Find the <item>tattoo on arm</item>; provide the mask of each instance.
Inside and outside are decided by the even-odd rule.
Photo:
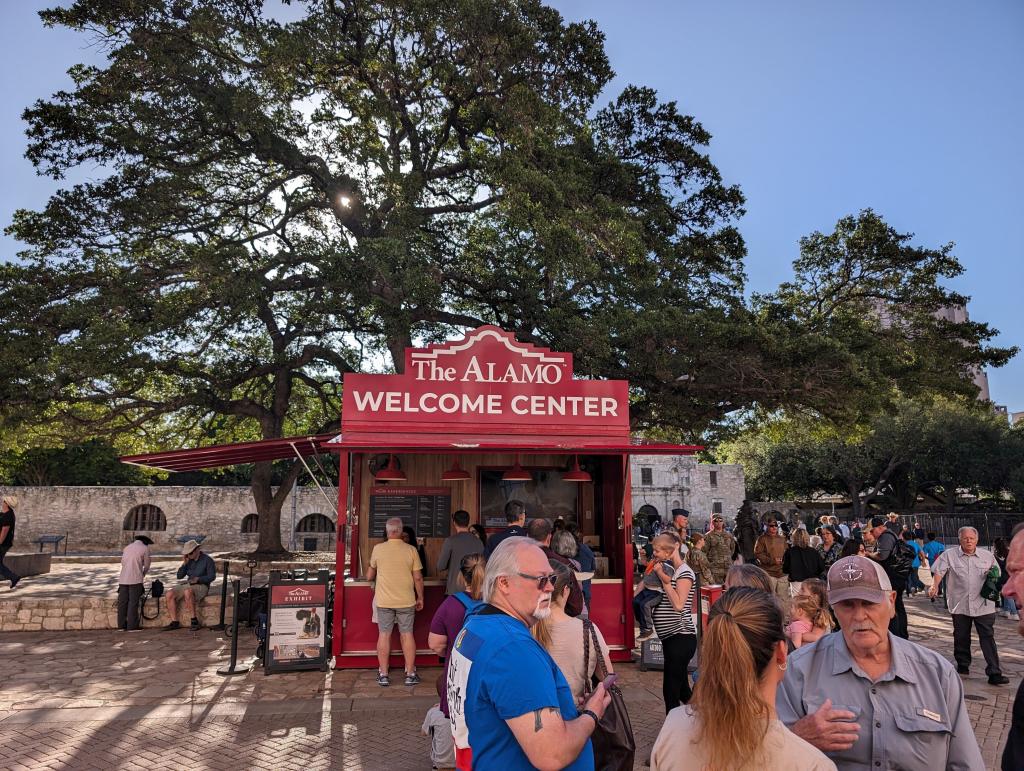
[[[539,732],[543,729],[542,716],[543,709],[538,709],[533,711],[535,719],[534,728],[535,732]],[[560,710],[554,707],[546,708],[549,712],[560,716]]]

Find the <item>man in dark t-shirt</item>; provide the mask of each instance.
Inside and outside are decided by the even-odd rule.
[[[16,520],[14,508],[18,502],[15,495],[4,495],[0,504],[0,575],[9,580],[11,589],[15,588],[21,578],[7,567],[4,563],[4,558],[9,550],[13,545]]]
[[[526,507],[520,500],[512,499],[505,504],[504,509],[508,527],[501,531],[490,536],[485,547],[484,556],[488,559],[500,543],[508,537],[528,535],[525,528],[526,514]]]

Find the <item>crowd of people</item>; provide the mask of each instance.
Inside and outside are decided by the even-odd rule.
[[[1004,685],[993,633],[996,604],[982,595],[987,580],[997,572],[1004,616],[1017,618],[1024,589],[1024,525],[992,552],[980,548],[974,528],[961,528],[956,547],[943,548],[932,534],[907,533],[887,517],[847,526],[825,517],[813,531],[769,517],[750,543],[751,560],[744,560],[739,542],[716,515],[707,533],[689,533],[685,511],[650,539],[633,597],[640,641],[657,635],[664,655],[663,696],[666,718],[647,762],[653,769],[737,769],[984,768],[981,752],[966,711],[961,675],[969,673],[971,628],[977,632],[990,684]],[[466,511],[453,514],[453,535],[445,542],[437,568],[448,571],[445,599],[431,620],[428,644],[445,665],[436,685],[440,701],[423,720],[435,768],[585,769],[633,767],[595,755],[595,735],[608,730],[603,721],[615,692],[612,660],[602,632],[589,618],[589,595],[582,586],[593,574],[581,562],[584,543],[574,528],[542,518],[526,522],[525,506],[512,500],[506,508],[507,527],[484,540],[470,529]],[[388,644],[394,623],[411,631],[412,617],[422,606],[422,561],[414,546],[401,540],[401,520],[388,521],[388,541],[374,548],[370,577],[376,580],[381,686],[388,685]],[[952,620],[955,664],[907,638],[902,594],[926,590],[931,601],[945,600]],[[1002,760],[1004,769],[1024,769],[1024,687],[1014,704],[1014,726]],[[698,587],[711,583],[724,585],[698,639]],[[406,684],[416,682],[413,651],[406,655]],[[699,674],[688,671],[699,646]]]

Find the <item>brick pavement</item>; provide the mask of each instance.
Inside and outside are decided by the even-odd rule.
[[[353,769],[429,769],[427,738],[418,735],[422,717],[434,700],[433,680],[438,670],[424,670],[420,687],[378,689],[372,672],[347,670],[264,676],[260,670],[234,678],[221,678],[214,671],[223,664],[227,641],[206,629],[198,634],[148,632],[129,635],[109,632],[13,633],[0,637],[0,655],[6,676],[0,683],[0,767],[7,769]],[[994,768],[1006,734],[1013,689],[1024,670],[1024,653],[1012,623],[999,619],[997,629],[1004,669],[1015,685],[999,688],[986,685],[980,665],[965,681],[970,715],[989,768]],[[661,726],[660,674],[625,665],[618,667],[640,749],[638,769]],[[946,613],[919,597],[909,601],[912,639],[950,656],[951,630]],[[244,638],[243,649],[251,650],[250,638]]]

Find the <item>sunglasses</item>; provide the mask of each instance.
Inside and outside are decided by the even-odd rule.
[[[553,573],[549,574],[533,575],[520,572],[517,572],[517,576],[537,582],[537,591],[543,591],[546,584],[550,583],[553,589],[558,574]]]

